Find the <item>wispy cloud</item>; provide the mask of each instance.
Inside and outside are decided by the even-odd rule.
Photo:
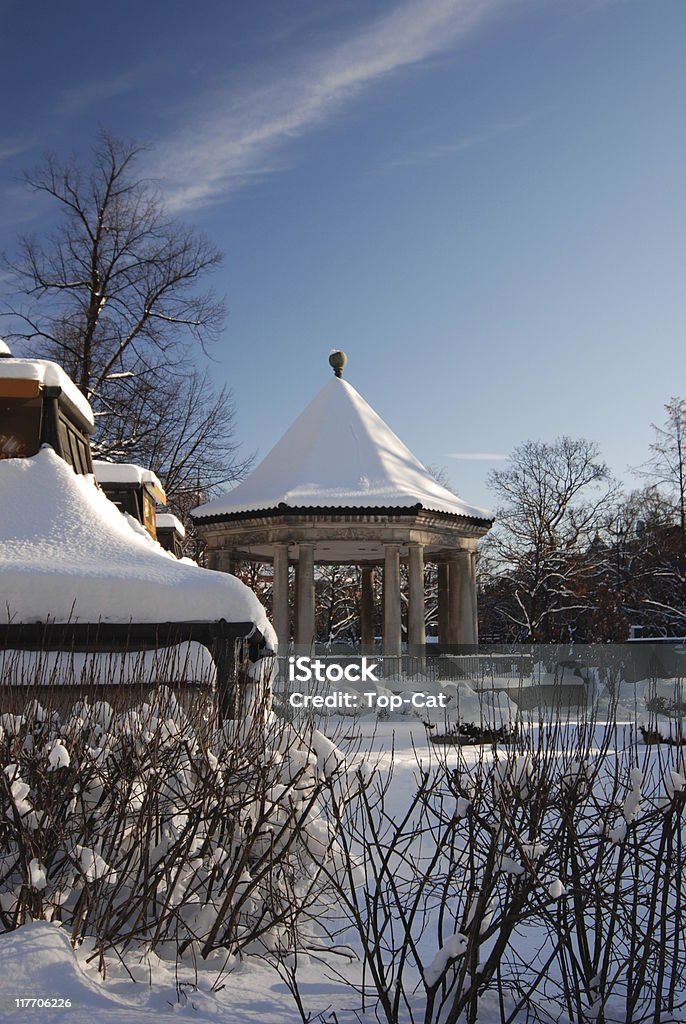
[[[30,150],[36,143],[36,136],[19,136],[11,138],[0,139],[0,162],[7,160],[24,153]]]
[[[14,243],[13,235],[15,226],[21,225],[25,227],[33,221],[38,221],[45,213],[50,201],[45,197],[30,193],[21,182],[12,181],[5,185],[0,184],[0,248],[11,247]]]
[[[447,453],[445,457],[458,460],[469,461],[509,461],[509,455],[502,453],[459,452],[457,453]]]
[[[387,170],[399,167],[416,165],[459,154],[492,141],[502,135],[522,130],[530,125],[534,115],[527,115],[522,117],[494,124],[484,131],[464,136],[453,142],[434,144],[429,145],[423,148],[416,148],[404,155],[385,164],[382,170]]]
[[[261,175],[283,166],[283,148],[296,138],[327,120],[377,80],[453,48],[507,7],[507,0],[407,0],[346,39],[300,58],[298,65],[281,71],[277,76],[238,95],[233,87],[201,98],[201,104],[189,115],[193,123],[159,145],[151,172],[163,181],[170,208],[178,210],[207,205]]]
[[[151,71],[151,65],[147,62],[112,76],[95,79],[64,91],[57,99],[55,106],[55,113],[63,115],[74,115],[95,104],[133,91],[138,88]]]

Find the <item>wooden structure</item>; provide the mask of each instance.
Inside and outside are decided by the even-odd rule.
[[[166,494],[159,479],[154,472],[134,464],[124,463],[113,463],[96,459],[93,464],[96,480],[106,495],[122,512],[126,512],[142,525],[153,539],[158,539],[157,532],[156,504],[166,505]]]
[[[158,651],[188,642],[200,643],[210,651],[216,670],[216,683],[220,715],[225,718],[234,716],[238,694],[247,680],[250,667],[261,659],[264,653],[264,639],[252,622],[230,622],[219,620],[207,622],[121,623],[11,623],[0,626],[0,647],[7,651],[61,651],[99,653],[150,651]],[[119,685],[113,682],[105,686],[66,685],[64,689],[68,704],[86,695],[91,699],[102,699],[121,704],[123,692],[126,704],[138,703],[150,688]],[[0,678],[0,707],[3,712],[16,708],[17,699],[52,697],[63,688],[39,679],[26,679],[24,686],[4,687]],[[179,681],[173,689],[180,690],[184,685]]]
[[[158,512],[156,516],[156,524],[157,540],[164,549],[174,554],[177,558],[181,558],[183,554],[183,544],[185,537],[185,528],[179,519],[174,515],[170,513],[160,513]]]
[[[78,474],[92,474],[93,468],[90,447],[90,436],[94,433],[95,425],[90,407],[73,383],[57,364],[42,360],[14,359],[3,342],[0,351],[0,459],[31,457],[37,453],[42,444],[49,444]]]

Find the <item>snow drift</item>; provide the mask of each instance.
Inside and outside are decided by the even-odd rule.
[[[105,622],[109,623],[211,621],[253,622],[266,638],[268,646],[275,647],[275,635],[260,601],[242,582],[227,574],[210,571],[169,555],[142,530],[133,530],[129,522],[95,485],[92,478],[79,476],[48,447],[44,447],[34,458],[0,461],[0,615],[5,622]]]

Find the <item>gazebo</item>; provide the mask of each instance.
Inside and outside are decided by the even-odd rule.
[[[315,639],[315,564],[357,565],[361,568],[360,635],[363,651],[374,644],[374,572],[383,568],[383,653],[398,656],[401,652],[401,561],[408,565],[408,652],[420,654],[425,644],[425,562],[438,562],[439,643],[473,649],[478,642],[475,561],[478,541],[490,528],[494,519],[489,511],[468,504],[436,480],[341,373],[347,360],[343,352],[332,352],[329,361],[335,373],[252,473],[230,492],[193,510],[193,515],[207,546],[209,567],[231,573],[242,560],[273,564],[272,617],[282,653],[287,651],[291,635],[288,567],[295,565],[295,644],[297,650],[309,652]]]

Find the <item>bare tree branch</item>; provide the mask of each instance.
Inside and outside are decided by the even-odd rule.
[[[241,475],[250,459],[240,458],[234,438],[234,409],[230,391],[214,388],[207,371],[199,367],[224,323],[224,303],[210,290],[201,288],[205,277],[221,265],[222,255],[208,239],[168,216],[153,185],[135,172],[142,148],[102,132],[89,169],[49,156],[24,179],[34,193],[50,196],[62,216],[56,228],[42,238],[20,237],[16,258],[5,263],[14,276],[18,301],[6,307],[13,328],[6,336],[24,343],[30,353],[60,362],[93,405],[98,425],[95,447],[101,457],[141,461],[158,472],[178,510],[185,514],[201,493]]]

